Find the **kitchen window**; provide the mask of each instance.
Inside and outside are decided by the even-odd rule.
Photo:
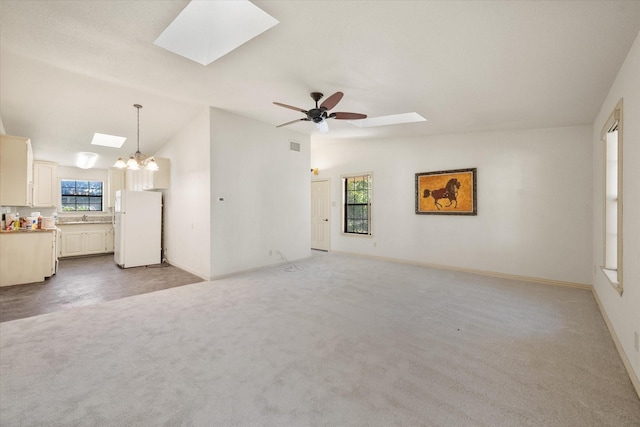
[[[61,204],[63,212],[80,211],[102,211],[103,205],[103,181],[79,180],[73,180],[61,179]]]
[[[369,174],[354,176],[348,176],[343,178],[344,198],[344,217],[343,232],[348,234],[371,235],[372,182],[372,176]]]

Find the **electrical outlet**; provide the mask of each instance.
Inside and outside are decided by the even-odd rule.
[[[640,341],[639,334],[636,330],[634,333],[634,345],[636,352],[639,352],[640,350]]]

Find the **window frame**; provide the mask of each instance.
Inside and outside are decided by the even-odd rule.
[[[363,173],[359,173],[343,175],[341,176],[342,207],[342,214],[341,219],[342,227],[341,231],[343,235],[362,237],[366,237],[368,238],[373,236],[373,172],[365,172]],[[347,184],[349,179],[359,178],[362,177],[368,177],[369,182],[367,206],[367,233],[360,233],[347,231],[347,222],[348,206],[353,206],[357,204],[348,204],[347,195]]]
[[[611,114],[603,126],[600,136],[603,153],[603,216],[602,225],[603,229],[602,258],[602,264],[600,268],[611,285],[621,296],[623,292],[623,174],[623,101],[621,98],[614,108]],[[610,257],[610,249],[607,245],[608,235],[608,222],[611,218],[607,214],[610,193],[607,188],[608,167],[609,167],[607,135],[617,130],[617,189],[616,201],[617,207],[617,213],[615,218],[616,224],[616,269],[611,269],[606,260]]]
[[[61,178],[60,177],[59,184],[60,205],[59,212],[62,213],[88,213],[105,212],[105,196],[106,186],[104,180],[96,179]],[[76,195],[64,194],[63,189],[63,181],[72,181],[76,183],[79,182],[87,182],[90,187],[91,183],[100,183],[101,187],[101,193],[99,196],[81,195]],[[76,210],[78,209],[70,210],[64,210],[63,197],[81,197],[100,198],[100,210]],[[90,207],[92,203],[88,203],[87,206]],[[75,202],[76,209],[77,207],[77,199]]]

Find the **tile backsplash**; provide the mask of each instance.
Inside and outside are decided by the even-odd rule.
[[[112,223],[112,215],[87,215],[85,222],[96,223]],[[66,215],[58,217],[58,224],[73,223],[79,222],[83,221],[83,215]]]

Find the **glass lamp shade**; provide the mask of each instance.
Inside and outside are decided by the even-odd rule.
[[[137,161],[133,155],[132,154],[129,158],[129,159],[126,164],[128,169],[133,170],[138,170],[139,168]]]
[[[329,129],[328,127],[328,123],[324,120],[323,120],[320,122],[315,123],[318,129],[321,133],[327,133]]]
[[[127,167],[127,165],[124,159],[125,158],[119,157],[114,165],[114,167],[122,169],[126,167]]]
[[[153,171],[157,171],[159,170],[159,166],[158,165],[153,157],[149,158],[146,166],[146,170]]]

